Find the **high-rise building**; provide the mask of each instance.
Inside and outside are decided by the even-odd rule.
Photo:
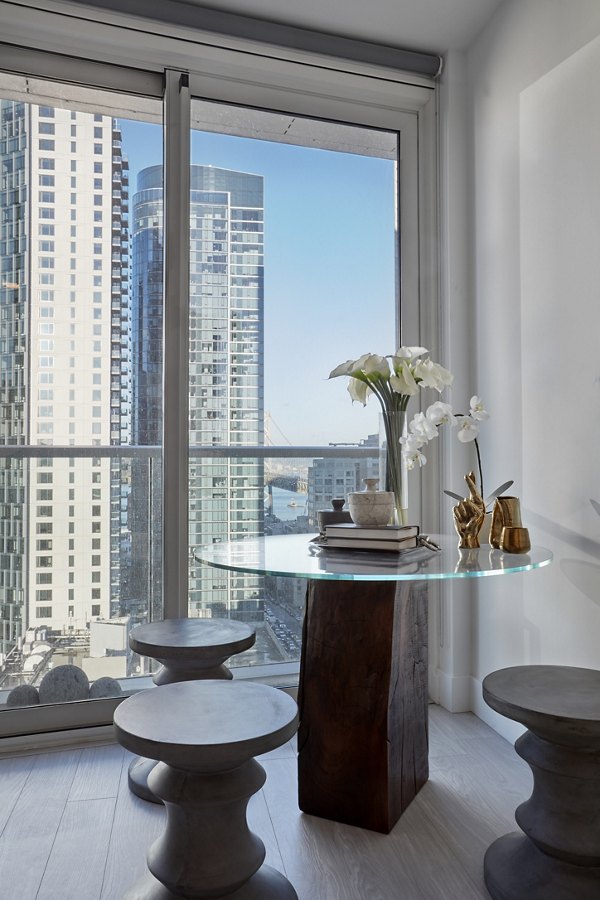
[[[264,464],[254,456],[202,456],[202,448],[227,445],[237,449],[262,443],[264,434],[263,229],[263,176],[193,164],[191,171],[189,418],[190,437],[189,506],[190,548],[204,543],[260,535],[263,526]],[[162,310],[163,167],[153,166],[140,171],[133,203],[132,251],[132,329],[133,443],[155,445],[161,442],[162,404]],[[190,573],[190,615],[229,615],[241,618],[262,617],[262,579],[194,565],[192,559]],[[160,589],[160,535],[152,537],[137,523],[146,513],[132,503],[133,560],[152,554],[153,583],[148,585],[148,568],[141,565],[133,572],[132,593],[151,592],[151,609],[160,609],[156,597]],[[136,478],[143,479],[142,463],[133,465],[132,495],[137,497]],[[145,549],[134,545],[137,539],[154,543]]]
[[[308,485],[307,508],[308,524],[317,530],[317,514],[319,510],[331,509],[331,499],[336,498],[346,498],[350,492],[360,491],[364,489],[363,479],[368,478],[379,478],[379,466],[378,453],[379,439],[376,433],[362,440],[358,446],[375,448],[373,456],[364,458],[342,457],[333,457],[315,458],[308,469]]]
[[[127,359],[128,337],[128,164],[121,154],[121,134],[114,119],[101,114],[2,100],[0,104],[0,156],[2,220],[0,226],[0,445],[15,447],[15,455],[0,460],[0,652],[8,653],[26,629],[44,625],[56,633],[86,632],[92,619],[108,617],[120,589],[118,575],[121,549],[123,476],[119,460],[93,455],[93,448],[127,441],[129,434]],[[72,456],[43,455],[39,447],[89,448]],[[19,448],[28,445],[38,448],[35,455],[19,455]]]

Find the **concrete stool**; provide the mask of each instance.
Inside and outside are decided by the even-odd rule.
[[[263,842],[247,828],[246,809],[249,798],[262,787],[266,779],[264,769],[252,758],[284,744],[297,731],[297,704],[284,693],[266,685],[225,680],[176,683],[141,692],[125,700],[113,714],[117,739],[128,750],[161,760],[150,775],[150,788],[165,804],[167,814],[166,829],[149,850],[147,858],[149,872],[128,891],[124,900],[175,900],[179,898],[228,898],[232,900],[298,900],[295,890],[283,875],[263,863],[266,854]]]
[[[499,838],[487,850],[484,862],[484,878],[489,893],[496,900],[596,900],[600,897],[600,670],[544,665],[511,667],[491,673],[483,680],[483,696],[488,705],[501,714],[524,724],[529,729],[515,742],[515,750],[532,768],[534,783],[532,796],[517,808],[515,818],[523,833],[515,832]]]
[[[223,663],[226,659],[251,647],[256,641],[256,631],[249,626],[236,620],[217,619],[183,618],[160,621],[138,626],[131,630],[129,641],[131,649],[137,653],[158,660],[162,665],[153,678],[154,684],[161,685],[183,681],[205,679],[232,679],[233,675]],[[148,775],[156,764],[156,760],[139,758],[133,760],[129,766],[128,781],[130,789],[140,798],[157,803],[161,802],[148,787]]]

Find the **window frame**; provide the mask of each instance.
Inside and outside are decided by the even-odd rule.
[[[441,342],[438,294],[437,197],[437,92],[434,80],[364,64],[354,65],[313,53],[282,59],[281,48],[261,49],[243,42],[236,48],[207,44],[180,37],[146,34],[136,43],[134,63],[128,29],[99,22],[87,22],[78,33],[77,57],[73,56],[73,39],[58,16],[46,11],[41,17],[21,7],[4,32],[4,39],[15,43],[2,44],[1,70],[33,79],[32,94],[40,90],[44,81],[122,92],[124,97],[123,117],[135,106],[135,96],[162,97],[164,105],[165,173],[165,340],[163,475],[164,506],[163,589],[165,618],[187,615],[188,599],[188,348],[190,109],[191,97],[395,131],[400,135],[399,184],[400,231],[398,237],[399,308],[396,342],[405,334],[408,341],[428,346],[436,359]],[[111,699],[85,704],[59,704],[48,710],[4,710],[2,716],[4,735],[84,727],[109,722],[118,700]],[[440,461],[434,456],[428,464],[428,476],[411,495],[418,507],[429,509],[428,521],[440,522]],[[0,14],[6,20],[6,5],[0,2]]]

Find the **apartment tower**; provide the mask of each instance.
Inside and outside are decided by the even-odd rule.
[[[242,448],[264,443],[264,357],[263,176],[202,165],[191,166],[190,249],[189,474],[190,616],[230,615],[237,618],[262,618],[262,579],[251,575],[239,575],[196,565],[192,549],[199,544],[261,535],[263,526],[264,463],[251,453],[244,455]],[[159,445],[161,441],[162,415],[162,318],[163,167],[153,166],[140,171],[132,208],[132,330],[133,444]],[[141,526],[145,511],[132,509],[133,560],[153,559],[152,584],[148,584],[148,569],[139,564],[134,570],[134,594],[150,590],[152,610],[161,609],[156,595],[160,588],[160,528],[149,540]],[[158,510],[160,501],[157,491],[151,505]],[[148,540],[146,552],[134,542]],[[132,480],[132,494],[137,494],[135,476]],[[217,449],[231,447],[231,453]]]
[[[129,440],[128,383],[128,166],[121,154],[121,135],[114,119],[104,115],[3,100],[0,104],[1,221],[0,226],[0,446],[14,448],[14,454],[0,459],[0,652],[7,654],[27,628],[46,626],[57,634],[87,633],[92,619],[109,617],[119,592],[119,558],[124,522],[120,462],[93,450]],[[30,445],[34,452],[20,454],[21,448]]]

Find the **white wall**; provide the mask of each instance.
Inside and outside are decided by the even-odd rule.
[[[466,263],[472,279],[469,289],[476,337],[475,386],[492,414],[481,441],[487,485],[494,485],[512,477],[534,542],[553,549],[555,562],[544,570],[483,581],[473,602],[471,707],[510,738],[517,728],[491,713],[481,699],[481,681],[488,672],[509,665],[548,663],[600,668],[600,519],[589,499],[600,501],[600,83],[600,2],[589,0],[506,0],[466,54],[465,158],[468,162],[467,189],[472,201],[470,216],[472,256]],[[461,346],[464,321],[449,315],[449,347]],[[465,86],[450,78],[444,88],[449,95]],[[447,227],[454,227],[450,210]]]

